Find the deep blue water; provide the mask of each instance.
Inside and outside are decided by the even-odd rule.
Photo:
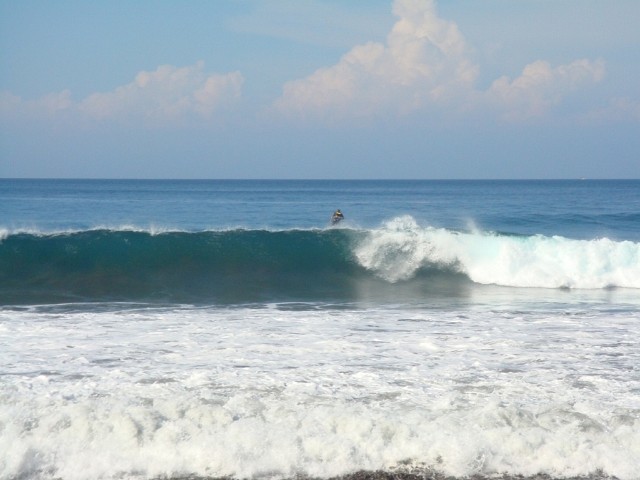
[[[6,180],[0,180],[0,227],[12,231],[27,229],[44,232],[87,229],[99,227],[112,228],[132,227],[195,231],[241,227],[251,229],[325,228],[332,212],[339,207],[345,213],[349,227],[376,228],[384,221],[403,215],[411,215],[421,225],[467,230],[474,226],[482,230],[527,235],[561,235],[570,238],[592,239],[602,237],[620,240],[640,241],[640,180],[476,181],[378,181],[176,180]]]

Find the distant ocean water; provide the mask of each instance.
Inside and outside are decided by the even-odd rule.
[[[295,478],[330,478],[362,471],[424,476],[527,476],[640,479],[640,181],[186,181],[2,179],[0,191],[0,479]],[[339,207],[347,219],[331,228],[329,215]]]

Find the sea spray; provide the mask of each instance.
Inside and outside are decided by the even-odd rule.
[[[414,277],[419,270],[429,267],[454,271],[459,269],[457,256],[454,251],[450,251],[446,246],[457,233],[447,231],[443,229],[421,228],[411,216],[403,216],[387,222],[380,228],[369,232],[364,240],[359,243],[355,249],[355,255],[361,265],[388,281],[393,283]],[[443,242],[442,235],[446,237]]]
[[[355,254],[360,264],[389,282],[397,282],[413,278],[423,269],[441,269],[462,272],[476,283],[515,287],[595,289],[614,287],[629,288],[640,288],[640,244],[629,241],[616,242],[606,238],[590,240],[576,240],[559,237],[511,235],[477,231],[469,232],[452,231],[445,229],[419,226],[413,218],[405,215],[385,223],[381,228],[369,231],[366,237],[356,247]]]

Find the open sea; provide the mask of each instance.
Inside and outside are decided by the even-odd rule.
[[[0,179],[0,480],[174,479],[435,478],[640,479],[640,181],[252,181],[52,180]],[[332,227],[328,219],[339,207],[346,220]]]

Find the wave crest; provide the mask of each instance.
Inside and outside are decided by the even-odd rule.
[[[557,236],[549,237],[540,235],[530,236],[503,235],[489,232],[458,232],[441,228],[421,227],[411,216],[402,216],[385,223],[381,228],[371,231],[356,247],[354,252],[359,264],[389,282],[397,282],[414,278],[420,270],[435,268],[463,273],[476,283],[516,287],[596,289],[613,287],[640,288],[640,244],[629,241],[618,242],[605,238],[590,240],[576,240]]]
[[[228,303],[287,301],[350,301],[361,298],[363,291],[373,298],[405,298],[423,300],[426,294],[442,287],[447,296],[467,289],[470,282],[513,287],[599,289],[611,287],[640,288],[640,244],[628,241],[618,242],[609,239],[575,240],[559,237],[505,235],[481,231],[461,232],[420,225],[410,216],[394,218],[375,230],[330,229],[322,230],[237,230],[190,232],[169,232],[118,230],[90,230],[72,233],[46,234],[38,233],[0,234],[0,304],[93,301],[138,301]]]
[[[365,239],[356,246],[354,253],[360,265],[373,272],[380,277],[392,283],[409,279],[414,277],[417,271],[429,266],[447,270],[457,270],[458,258],[440,242],[443,234],[453,236],[455,232],[430,227],[420,228],[415,220],[410,216],[402,216],[386,222],[382,228],[371,232]]]

